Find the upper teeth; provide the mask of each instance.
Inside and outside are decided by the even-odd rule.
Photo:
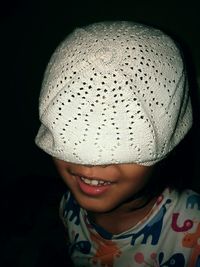
[[[106,182],[101,180],[89,179],[82,177],[80,177],[82,181],[83,181],[87,184],[95,186],[99,185],[103,185],[110,184],[110,182]]]

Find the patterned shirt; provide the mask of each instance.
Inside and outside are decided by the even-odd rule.
[[[186,190],[180,193],[167,187],[159,197],[151,210],[145,218],[133,227],[119,234],[112,234],[90,221],[85,210],[81,208],[75,200],[69,191],[62,198],[60,209],[62,219],[67,228],[69,244],[68,245],[69,253],[75,266],[80,267],[87,267],[91,266],[100,267],[140,267],[144,266],[161,267],[200,267],[200,195],[191,190]]]

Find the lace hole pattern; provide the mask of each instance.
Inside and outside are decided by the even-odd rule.
[[[78,163],[90,164],[121,163],[125,157],[125,162],[147,163],[156,161],[169,152],[178,141],[174,140],[169,149],[169,139],[175,129],[176,122],[179,111],[184,95],[181,91],[184,83],[183,66],[179,51],[171,39],[159,31],[136,24],[132,25],[113,23],[105,25],[98,23],[83,29],[77,30],[60,45],[53,55],[47,68],[40,97],[40,114],[41,120],[45,127],[52,135],[52,140],[51,148],[46,149],[50,154],[57,155],[63,159]],[[177,140],[187,131],[191,114],[188,108],[188,114],[175,135]]]

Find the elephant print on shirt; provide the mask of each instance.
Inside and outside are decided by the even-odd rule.
[[[156,245],[158,243],[160,235],[162,229],[164,216],[166,212],[166,205],[172,202],[171,201],[170,199],[167,199],[165,203],[160,209],[159,211],[154,218],[139,231],[137,233],[125,235],[119,238],[126,238],[130,236],[132,237],[131,245],[134,246],[137,239],[138,238],[142,236],[143,236],[143,238],[141,242],[141,244],[146,244],[148,239],[150,236],[152,237],[151,242],[152,245]]]
[[[70,244],[68,251],[69,251],[69,255],[72,255],[76,249],[76,251],[79,251],[84,254],[89,254],[91,247],[91,243],[89,241],[85,240],[78,241],[79,236],[78,232],[77,234],[75,234],[73,243]]]
[[[172,218],[172,225],[171,223],[172,229],[176,232],[185,232],[192,228],[193,226],[193,221],[189,219],[185,220],[183,224],[184,225],[178,226],[177,220],[178,222],[178,218],[180,214],[178,213],[173,213]]]
[[[200,258],[199,260],[200,254],[200,222],[197,227],[196,232],[192,233],[187,233],[184,237],[182,241],[183,248],[184,247],[189,248],[193,248],[191,256],[189,260],[189,264],[188,267],[195,267],[200,266]]]
[[[164,253],[160,253],[159,258],[160,267],[184,267],[185,265],[185,260],[184,256],[180,253],[177,253],[173,255],[166,261],[162,263],[164,257]]]
[[[199,211],[200,209],[200,195],[196,194],[193,194],[189,196],[186,203],[186,208],[191,208],[192,210],[195,206],[196,204],[198,208]]]
[[[69,221],[71,222],[75,219],[74,223],[77,225],[80,225],[80,207],[72,196],[73,195],[69,194],[69,199],[65,200],[63,212],[63,216],[65,219],[68,215],[69,217]]]

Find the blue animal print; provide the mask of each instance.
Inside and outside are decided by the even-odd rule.
[[[161,208],[155,217],[139,231],[137,233],[120,236],[120,240],[122,238],[126,238],[130,236],[132,236],[131,246],[132,244],[134,247],[136,239],[140,237],[141,236],[143,236],[143,238],[141,242],[141,244],[146,244],[149,237],[150,236],[152,237],[151,242],[152,245],[156,245],[158,243],[160,235],[162,228],[163,223],[163,219],[167,209],[166,208],[166,204],[172,203],[171,202],[171,201],[169,198]]]
[[[90,242],[86,240],[87,241],[82,240],[84,241],[78,241],[79,234],[77,233],[75,236],[73,243],[69,246],[69,255],[72,255],[75,250],[77,251],[77,250],[84,254],[89,254],[90,252],[91,247],[91,243]]]
[[[162,267],[184,267],[185,265],[185,259],[183,255],[184,254],[178,253],[177,253],[171,256],[166,262],[162,263],[163,262],[164,254],[162,251],[159,255],[159,266]]]
[[[71,193],[69,193],[69,199],[65,201],[64,206],[64,213],[63,215],[65,219],[68,215],[69,217],[70,222],[74,220],[75,218],[75,222],[73,222],[77,225],[80,225],[80,207],[77,203],[73,197]]]
[[[136,239],[142,235],[143,235],[143,239],[141,243],[144,244],[146,244],[149,237],[150,236],[152,236],[151,243],[152,245],[156,245],[158,243],[160,235],[162,228],[163,223],[163,219],[167,209],[166,208],[166,204],[172,203],[171,202],[171,200],[169,198],[164,205],[161,208],[157,214],[148,224],[144,226],[145,227],[135,234],[132,234],[132,239],[131,244],[134,246]]]
[[[189,207],[192,209],[194,208],[197,203],[198,209],[199,211],[200,209],[200,195],[194,194],[192,195],[190,195],[187,200],[186,204],[186,208],[190,208]]]

